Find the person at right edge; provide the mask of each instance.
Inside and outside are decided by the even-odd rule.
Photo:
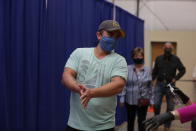
[[[153,131],[155,130],[161,125],[167,121],[180,120],[181,123],[183,123],[187,122],[192,121],[191,124],[191,131],[196,131],[196,103],[193,104],[188,106],[187,106],[179,108],[173,111],[164,113],[153,117],[148,119],[149,120],[144,121],[143,124],[144,124],[147,131]]]
[[[155,115],[159,115],[160,113],[160,112],[162,101],[163,96],[166,95],[167,109],[166,111],[169,112],[173,110],[174,110],[174,104],[173,97],[171,96],[169,88],[166,87],[168,83],[173,83],[174,85],[177,80],[178,80],[185,74],[186,70],[184,66],[181,61],[176,55],[172,54],[173,46],[172,44],[167,42],[168,43],[165,43],[163,48],[164,50],[164,54],[159,56],[156,58],[154,67],[152,73],[152,79],[154,84],[156,80],[154,103],[154,109]],[[169,131],[171,125],[171,121],[169,121],[164,124],[164,131]],[[178,73],[176,73],[177,71],[178,69]]]

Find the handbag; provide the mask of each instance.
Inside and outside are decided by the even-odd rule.
[[[138,99],[138,106],[146,106],[150,105],[150,100],[146,98],[141,97],[141,98]]]

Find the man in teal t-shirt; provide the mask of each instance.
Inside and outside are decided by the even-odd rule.
[[[99,25],[98,32],[96,33],[99,44],[94,48],[79,48],[73,51],[68,60],[65,66],[62,81],[67,88],[71,90],[70,105],[70,113],[68,122],[67,131],[81,131],[79,130],[88,131],[97,131],[95,130],[104,131],[114,131],[116,106],[117,105],[116,94],[120,93],[125,85],[128,73],[127,68],[127,64],[124,58],[118,54],[114,52],[117,42],[120,37],[124,37],[124,33],[117,22],[112,20],[105,20]]]

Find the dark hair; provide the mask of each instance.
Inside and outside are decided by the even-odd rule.
[[[103,29],[98,31],[102,36],[104,31],[105,31],[110,35],[108,36],[113,36],[118,39],[119,37],[120,39],[121,35],[119,31],[120,30],[108,31],[107,31]]]
[[[101,36],[103,34],[104,30],[103,29],[98,31],[99,33],[100,31]]]
[[[135,55],[140,54],[144,57],[144,52],[143,48],[137,47],[135,48],[131,51],[131,57],[133,58]]]

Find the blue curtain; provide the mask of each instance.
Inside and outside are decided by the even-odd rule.
[[[39,123],[40,97],[41,93],[40,91],[41,87],[39,79],[40,76],[39,71],[39,61],[40,53],[39,46],[41,41],[40,33],[42,32],[41,25],[44,20],[42,19],[44,15],[44,0],[1,0],[0,3],[0,131],[38,131]]]
[[[69,91],[60,84],[61,77],[65,63],[70,54],[75,48],[82,47],[91,47],[96,46],[97,43],[95,34],[98,26],[102,20],[108,19],[112,19],[112,5],[102,0],[48,0],[48,4],[46,9],[45,0],[1,0],[0,3],[0,130],[5,131],[63,131],[69,115]],[[143,47],[143,30],[143,21],[117,7],[116,13],[117,11],[116,17],[122,27],[126,33],[126,38],[120,41],[117,52],[123,55],[129,64],[132,63],[130,56],[130,50],[137,46]],[[117,109],[117,125],[125,119],[121,113],[121,109]]]

